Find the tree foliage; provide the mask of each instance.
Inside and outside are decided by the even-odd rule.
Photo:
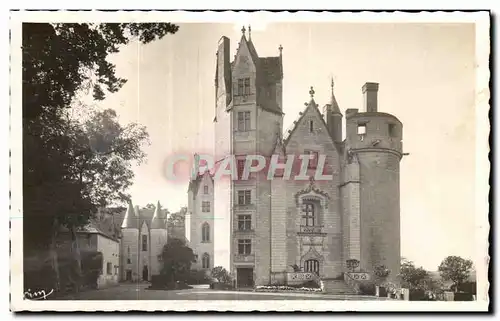
[[[165,275],[170,282],[179,281],[181,277],[186,275],[190,272],[192,263],[196,262],[194,253],[192,249],[182,240],[174,238],[169,238],[168,242],[163,248],[161,256],[162,260],[162,267],[161,274]]]
[[[117,92],[126,81],[115,74],[115,66],[106,59],[111,54],[117,52],[133,38],[145,43],[160,39],[169,33],[175,33],[179,27],[168,23],[134,24],[100,24],[78,23],[52,24],[48,23],[24,23],[22,33],[22,55],[23,161],[24,239],[25,249],[47,245],[60,225],[79,226],[87,223],[90,216],[98,207],[127,199],[126,189],[130,186],[133,175],[129,166],[132,161],[142,161],[144,157],[141,147],[147,140],[145,129],[135,124],[123,127],[118,124],[115,112],[110,110],[90,113],[89,121],[78,122],[68,117],[67,109],[72,107],[78,94],[83,90],[91,89],[95,100],[103,100],[106,92]]]
[[[229,273],[228,272],[224,267],[220,266],[215,266],[217,267],[212,268],[210,276],[218,281],[216,282],[222,283],[226,283],[226,284],[231,282],[231,278]]]
[[[428,278],[429,276],[427,271],[421,267],[417,268],[413,262],[408,260],[403,260],[401,264],[400,275],[401,279],[403,282],[403,286],[411,289],[415,289],[424,288],[424,283]]]
[[[458,256],[448,256],[443,260],[438,269],[443,280],[449,281],[453,281],[453,286],[455,290],[469,278],[472,268],[473,264],[471,260],[465,259]]]

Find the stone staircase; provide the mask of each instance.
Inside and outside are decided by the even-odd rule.
[[[356,294],[356,291],[347,284],[344,280],[332,279],[322,279],[322,281],[324,285],[324,293],[333,294],[347,294],[352,295]]]

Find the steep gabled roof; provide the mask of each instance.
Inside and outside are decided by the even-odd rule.
[[[318,108],[318,106],[315,102],[313,98],[312,97],[309,103],[308,103],[303,112],[299,113],[299,118],[295,121],[293,123],[291,127],[285,134],[285,146],[287,145],[291,137],[297,128],[299,124],[302,120],[306,113],[309,108],[313,108],[316,112],[324,127],[326,129],[328,128],[326,123]],[[331,137],[330,133],[327,129],[328,136],[332,139],[332,144],[334,141],[332,137]]]

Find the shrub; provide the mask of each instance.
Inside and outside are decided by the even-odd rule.
[[[162,274],[158,275],[152,275],[151,280],[151,284],[150,288],[153,289],[163,289],[167,288],[168,281],[166,275]]]
[[[458,287],[458,292],[464,292],[476,295],[476,290],[477,286],[476,282],[467,282],[460,284]]]
[[[376,293],[376,287],[374,283],[361,283],[360,282],[359,287],[360,294],[365,295],[375,295]]]
[[[310,280],[298,285],[294,285],[291,287],[300,288],[318,288],[322,287],[320,285],[317,281],[313,280]]]
[[[205,271],[201,270],[190,270],[189,272],[179,276],[179,280],[183,280],[185,283],[190,284],[206,284],[210,283],[210,279],[207,275]]]
[[[456,292],[454,295],[454,301],[473,301],[473,295],[472,293],[460,292]]]
[[[211,283],[209,287],[211,288],[209,289],[220,290],[232,290],[233,288],[234,287],[230,284],[224,283],[213,282],[215,283]]]
[[[227,270],[223,267],[221,266],[217,266],[212,269],[210,274],[212,278],[216,279],[218,283],[223,283],[230,284],[232,280],[231,279],[230,275]]]

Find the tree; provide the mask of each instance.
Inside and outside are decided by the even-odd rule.
[[[168,242],[163,248],[161,256],[163,265],[161,272],[167,279],[170,282],[180,281],[180,277],[186,275],[190,272],[192,263],[196,262],[194,253],[192,249],[188,247],[184,241],[179,239],[173,238],[169,238]]]
[[[403,282],[403,286],[407,287],[411,289],[423,288],[424,284],[423,282],[428,278],[428,272],[421,267],[417,268],[413,262],[405,259],[403,259],[401,264],[400,275]]]
[[[232,281],[228,272],[224,267],[220,266],[215,266],[217,267],[212,268],[211,273],[211,277],[217,280],[217,282],[222,283],[229,283]]]
[[[443,260],[438,269],[443,280],[453,282],[453,289],[457,292],[458,287],[468,279],[473,265],[472,260],[464,259],[458,256],[448,256]]]
[[[131,125],[126,128],[118,127],[112,111],[91,114],[92,122],[82,123],[69,119],[67,109],[73,106],[78,93],[86,89],[91,89],[95,100],[104,100],[105,92],[117,92],[126,81],[115,76],[115,66],[106,60],[108,55],[116,52],[133,37],[145,44],[177,31],[178,27],[169,23],[127,24],[103,24],[71,23],[65,24],[25,23],[22,30],[23,130],[23,221],[25,257],[33,250],[50,245],[54,270],[58,273],[55,241],[60,225],[71,227],[72,231],[86,223],[97,207],[104,206],[113,201],[123,201],[129,196],[124,193],[134,175],[127,166],[119,166],[122,161],[142,160],[144,156],[138,147],[144,142],[145,132],[137,125]],[[76,258],[77,270],[81,266]],[[101,188],[97,187],[104,182]]]
[[[184,226],[185,222],[185,218],[187,211],[187,207],[183,207],[177,212],[173,213],[169,216],[167,221],[170,227],[171,226],[177,227]]]

